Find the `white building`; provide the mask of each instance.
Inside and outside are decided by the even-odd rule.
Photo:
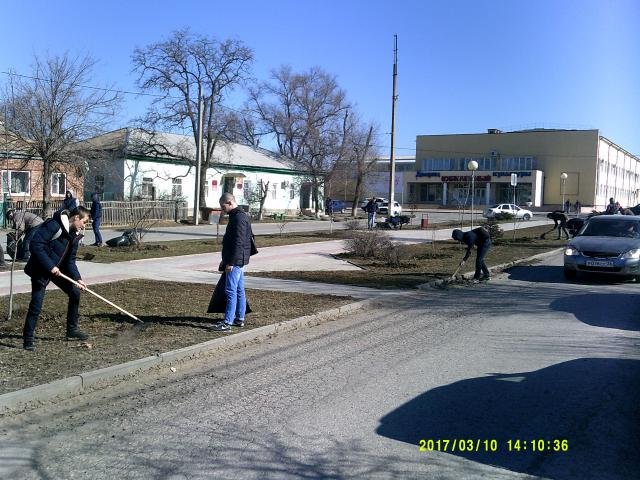
[[[162,133],[151,134],[138,129],[124,128],[90,139],[97,151],[106,153],[106,157],[98,155],[89,161],[89,171],[86,178],[85,196],[89,196],[94,191],[101,193],[103,200],[170,199],[184,199],[192,209],[195,196],[195,143],[192,136]],[[205,207],[219,208],[218,201],[222,194],[228,192],[233,194],[241,205],[248,205],[253,209],[257,209],[259,185],[268,186],[268,191],[264,206],[265,212],[282,212],[293,215],[304,209],[313,209],[311,186],[306,180],[305,173],[292,167],[288,159],[270,151],[227,142],[220,142],[215,147],[211,164],[201,175],[204,186]]]

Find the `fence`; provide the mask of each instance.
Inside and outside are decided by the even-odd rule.
[[[177,222],[187,218],[189,212],[186,202],[166,201],[111,201],[101,202],[102,210],[102,226],[130,226],[142,219],[149,220],[168,220]],[[43,201],[13,201],[9,200],[4,203],[2,210],[4,220],[4,212],[10,209],[18,209],[30,211],[43,217]],[[54,200],[48,202],[53,212],[61,207],[62,201]],[[84,206],[91,209],[91,202],[86,202]]]

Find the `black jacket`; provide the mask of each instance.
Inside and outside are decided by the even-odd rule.
[[[249,264],[251,245],[251,237],[252,231],[249,217],[244,211],[239,208],[235,208],[229,212],[229,221],[223,238],[222,253],[222,264],[227,265],[242,266]]]
[[[461,241],[467,246],[467,250],[464,259],[465,262],[468,259],[470,255],[474,245],[478,248],[485,247],[487,248],[491,245],[490,238],[488,231],[483,227],[479,227],[463,234]]]
[[[61,272],[75,280],[82,279],[76,265],[76,256],[80,240],[84,235],[69,232],[68,217],[60,212],[55,212],[53,218],[47,219],[37,230],[30,244],[31,256],[24,269],[25,273],[33,279],[44,285],[49,283],[53,267],[57,266]]]

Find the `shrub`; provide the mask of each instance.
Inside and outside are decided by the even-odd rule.
[[[403,261],[408,258],[408,252],[398,243],[390,242],[383,247],[380,251],[379,255],[385,262],[388,266],[397,268],[401,266]]]
[[[500,226],[495,219],[488,219],[486,223],[481,226],[487,229],[490,235],[491,240],[493,241],[502,237],[504,233],[503,229]],[[506,215],[513,216],[508,214]]]
[[[515,215],[508,212],[500,212],[495,214],[493,218],[497,221],[513,220],[515,219]]]
[[[351,230],[351,236],[345,240],[346,247],[347,251],[358,257],[380,257],[382,251],[391,243],[388,234],[377,230],[366,231],[358,230]]]
[[[346,220],[345,223],[346,230],[351,231],[356,230],[360,230],[363,228],[361,223],[359,219],[353,218],[352,219]]]

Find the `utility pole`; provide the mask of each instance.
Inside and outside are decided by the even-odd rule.
[[[390,166],[389,195],[389,199],[388,216],[391,217],[394,203],[395,190],[395,109],[397,98],[397,34],[394,37],[394,53],[393,76],[392,112],[391,127]]]
[[[197,137],[198,139],[196,147],[196,158],[195,181],[194,217],[195,226],[199,224],[200,194],[201,178],[201,174],[203,131],[203,112],[204,102],[201,91],[199,89],[198,98],[198,112]]]

